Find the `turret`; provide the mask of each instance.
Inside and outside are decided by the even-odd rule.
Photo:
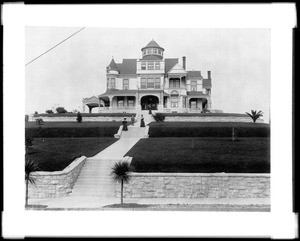
[[[149,56],[155,56],[159,58],[159,59],[163,59],[163,55],[164,49],[157,44],[154,40],[151,40],[146,46],[141,49],[142,53],[143,59],[148,57]]]
[[[113,58],[112,59],[110,63],[107,67],[107,74],[119,74],[119,71],[117,66]]]

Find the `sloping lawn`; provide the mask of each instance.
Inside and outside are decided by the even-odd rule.
[[[156,138],[142,139],[125,155],[133,157],[131,164],[135,169],[136,172],[171,172],[212,173],[216,172],[237,173],[270,173],[270,138],[252,138],[239,138],[238,141],[232,142],[230,138]]]
[[[231,137],[232,133],[232,128],[235,127],[235,134],[239,137],[270,137],[270,125],[265,123],[258,123],[236,122],[165,122],[161,123],[153,122],[149,124],[149,138],[156,137]]]
[[[34,122],[27,122],[25,125],[25,133],[30,136],[34,138],[41,138],[72,137],[113,137],[117,133],[120,126],[122,122],[84,122],[80,123],[74,122],[46,122],[40,127]]]
[[[36,161],[39,165],[40,171],[60,171],[69,165],[72,161],[78,157],[83,156],[90,157],[95,155],[119,139],[112,138],[35,138],[33,141],[33,145],[30,150],[25,157],[27,159],[32,159]]]

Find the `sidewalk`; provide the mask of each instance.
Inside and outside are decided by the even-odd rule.
[[[255,206],[268,207],[270,203],[269,199],[261,198],[254,199],[235,198],[237,199],[221,198],[220,199],[214,198],[193,199],[161,198],[124,198],[124,203],[146,204],[149,205],[174,205],[197,206],[202,205],[206,207],[218,207],[227,206],[244,207]],[[116,204],[120,204],[120,198],[83,197],[62,197],[64,198],[42,199],[30,200],[30,205],[47,205],[47,208],[52,209],[50,208],[72,209],[76,208],[87,209],[98,209],[108,205]],[[147,210],[147,207],[142,209]]]

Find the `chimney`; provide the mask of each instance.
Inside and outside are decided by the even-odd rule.
[[[186,56],[182,57],[183,67],[183,69],[187,70],[186,69],[186,57],[184,57]]]
[[[211,71],[207,71],[208,80],[209,79],[211,79]]]

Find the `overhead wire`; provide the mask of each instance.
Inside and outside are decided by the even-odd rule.
[[[55,48],[61,44],[75,35],[84,29],[86,27],[84,27],[82,28],[71,35],[60,42],[54,46],[43,53],[30,61],[26,64],[25,63],[25,67],[36,60],[44,55]]]

